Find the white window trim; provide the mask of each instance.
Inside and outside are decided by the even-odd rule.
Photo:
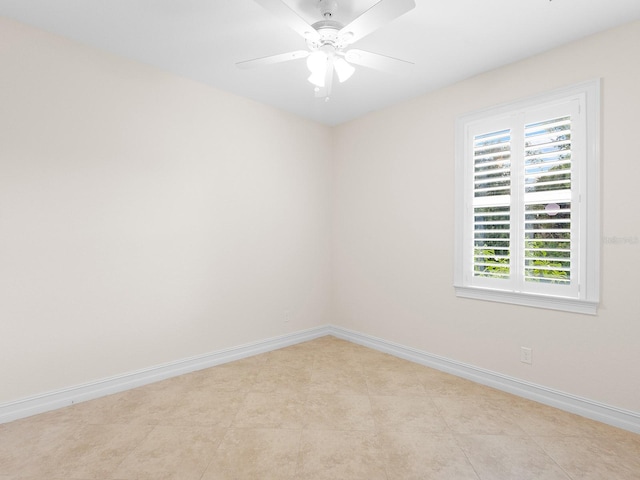
[[[525,99],[471,113],[458,118],[456,122],[455,204],[454,267],[454,285],[456,296],[461,297],[596,315],[599,301],[600,259],[600,101],[601,82],[599,78]],[[575,298],[538,294],[525,293],[472,286],[465,280],[468,267],[463,259],[466,246],[465,239],[466,226],[465,204],[467,196],[465,177],[469,168],[465,154],[465,143],[468,126],[474,122],[487,118],[509,114],[519,110],[534,108],[539,105],[557,102],[580,95],[584,99],[586,111],[586,167],[583,172],[585,176],[582,201],[587,213],[581,218],[581,222],[587,222],[582,231],[587,239],[580,239],[582,246],[579,259],[580,277],[580,290]]]

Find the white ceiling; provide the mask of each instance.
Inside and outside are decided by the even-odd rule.
[[[329,103],[315,97],[303,59],[249,70],[237,69],[235,62],[306,48],[304,40],[277,18],[252,0],[0,0],[0,14],[110,52],[137,60],[227,91],[259,101],[329,125],[335,125],[475,75],[612,27],[640,19],[640,0],[416,0],[416,8],[356,43],[354,47],[410,61],[415,64],[410,75],[401,77],[360,67],[349,81],[335,85]],[[379,0],[338,0],[339,8],[334,18],[345,25]],[[283,0],[310,23],[320,20],[316,0]]]

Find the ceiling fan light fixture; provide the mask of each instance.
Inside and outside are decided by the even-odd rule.
[[[343,58],[337,58],[334,62],[335,69],[338,79],[341,83],[347,80],[352,76],[356,69],[351,65]]]
[[[308,81],[317,87],[323,88],[325,85],[325,72],[323,71],[321,72],[312,72],[312,74],[308,77]]]
[[[306,40],[307,49],[248,60],[235,64],[241,69],[305,58],[310,74],[308,79],[315,87],[316,97],[328,99],[334,79],[334,71],[340,83],[347,81],[356,70],[352,64],[385,71],[393,71],[398,68],[413,64],[390,57],[360,50],[348,49],[351,44],[368,35],[385,24],[415,8],[415,0],[375,0],[375,4],[358,16],[345,26],[333,17],[338,5],[338,0],[313,0],[319,9],[322,19],[311,24],[289,5],[294,0],[254,0],[258,3],[286,22],[297,33]]]
[[[309,70],[312,74],[323,74],[326,70],[328,60],[328,56],[324,51],[316,50],[310,54],[307,58],[307,66]]]

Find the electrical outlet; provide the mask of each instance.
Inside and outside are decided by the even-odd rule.
[[[291,316],[291,312],[288,310],[287,309],[284,313],[283,320],[284,318],[284,324],[288,324],[290,322]]]
[[[529,347],[521,347],[521,359],[520,359],[522,363],[531,364],[532,364],[532,349]]]

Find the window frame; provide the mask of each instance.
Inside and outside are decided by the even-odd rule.
[[[601,111],[600,98],[601,82],[598,78],[527,98],[470,113],[456,119],[454,273],[455,296],[461,297],[596,315],[599,301],[600,263],[600,119]],[[577,185],[572,204],[576,202],[578,237],[576,274],[577,289],[572,278],[573,289],[570,296],[562,295],[554,288],[532,288],[530,292],[519,291],[512,286],[518,281],[509,282],[509,289],[500,288],[491,281],[474,281],[473,270],[473,157],[469,144],[473,142],[472,130],[480,124],[505,124],[504,119],[519,116],[524,119],[533,112],[542,108],[550,108],[569,101],[577,101],[582,115],[579,119],[584,128],[584,142],[580,141],[576,148],[582,149],[576,159],[572,159],[572,184],[575,171]],[[512,192],[511,207],[520,209],[524,208],[524,193]],[[512,145],[512,151],[523,148],[522,143]],[[528,122],[524,121],[517,126],[524,128]],[[511,241],[523,241],[524,235]]]

